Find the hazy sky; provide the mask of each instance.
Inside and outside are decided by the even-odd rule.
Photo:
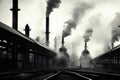
[[[62,34],[62,30],[63,30],[65,26],[65,22],[72,18],[72,16],[73,12],[76,7],[81,5],[81,3],[88,4],[92,6],[92,8],[85,11],[85,14],[81,17],[79,18],[79,22],[75,29],[72,29],[72,31],[71,35],[65,38],[65,45],[68,49],[68,53],[71,54],[72,54],[72,44],[76,45],[75,46],[75,54],[79,55],[77,56],[79,57],[84,48],[84,41],[83,36],[86,30],[88,29],[92,29],[93,31],[91,38],[90,36],[90,40],[88,43],[88,49],[90,52],[92,57],[94,57],[104,53],[104,51],[108,50],[108,47],[111,46],[111,43],[110,43],[112,35],[111,30],[112,29],[111,25],[111,21],[115,18],[116,14],[120,12],[120,0],[61,0],[61,4],[60,4],[59,8],[54,9],[54,10],[50,15],[50,47],[53,48],[54,48],[54,38],[56,35],[58,39],[60,39]],[[40,40],[44,40],[45,36],[44,31],[45,33],[45,25],[46,7],[46,0],[19,0],[19,9],[20,7],[21,11],[19,11],[19,19],[18,23],[19,27],[18,27],[21,32],[24,32],[24,30],[23,30],[26,24],[29,24],[30,28],[32,29],[30,33],[30,38],[31,36],[34,40],[38,35],[40,38]],[[12,9],[12,0],[0,0],[0,21],[10,26],[12,25],[12,13],[10,10],[11,7]],[[62,46],[61,45],[61,40],[58,40],[58,47]],[[116,45],[119,43],[117,42],[114,44]],[[45,41],[40,41],[43,42]]]

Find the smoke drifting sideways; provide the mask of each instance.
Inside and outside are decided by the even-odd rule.
[[[88,42],[89,41],[91,36],[92,36],[93,30],[94,29],[87,29],[83,37],[85,42]]]
[[[47,3],[47,8],[46,15],[49,16],[51,12],[52,12],[54,8],[58,8],[60,6],[61,0],[48,0]]]
[[[83,3],[80,3],[76,6],[75,7],[72,12],[72,18],[65,22],[65,27],[62,34],[63,37],[67,37],[67,36],[71,35],[71,30],[76,28],[79,23],[79,22],[84,16],[87,10],[94,8],[93,7],[93,5],[91,4],[86,3],[82,2]]]
[[[112,37],[111,42],[114,43],[115,41],[119,41],[120,35],[120,13],[116,13],[116,15],[114,19],[113,19],[111,23],[112,27]]]
[[[62,37],[67,37],[72,34],[72,29],[76,29],[79,24],[79,23],[83,18],[86,14],[87,11],[90,10],[94,8],[94,5],[93,4],[89,4],[85,2],[80,2],[82,3],[77,4],[73,9],[71,13],[72,13],[71,18],[64,22],[64,28],[62,33]],[[75,67],[79,66],[79,61],[76,50],[77,50],[78,46],[79,45],[75,45],[76,40],[71,42],[71,43],[74,44],[74,47],[71,47],[71,45],[69,42],[67,45],[68,50],[69,49],[68,51],[70,52],[67,52],[72,54],[70,55],[69,53],[70,57],[70,67]],[[78,41],[78,38],[77,39]],[[80,40],[79,41],[80,43]]]

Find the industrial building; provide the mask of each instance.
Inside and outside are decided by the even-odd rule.
[[[90,53],[87,49],[87,42],[85,42],[85,49],[82,51],[80,59],[80,68],[85,69],[87,69],[91,68],[91,63],[92,57],[91,59]]]
[[[43,68],[45,69],[49,67],[54,67],[54,61],[56,54],[56,53],[48,48],[41,45],[37,42],[30,38],[27,34],[25,35],[18,31],[13,29],[10,27],[0,22],[0,56],[1,54],[0,59],[0,71],[12,70],[20,68],[20,69],[24,69],[25,67],[25,69],[36,68],[36,69],[38,68],[43,69]],[[26,28],[26,29],[28,28],[28,24]],[[28,33],[30,32],[25,32]],[[26,31],[28,31],[27,29]]]
[[[92,60],[92,64],[93,62],[95,66],[94,70],[95,68],[95,71],[100,71],[112,73],[120,73],[119,68],[120,70],[120,45],[119,45],[115,47],[103,54],[97,57]]]
[[[13,8],[9,10],[13,11],[12,12],[12,28],[9,26],[1,22],[0,23],[0,72],[12,71],[19,70],[33,70],[38,69],[38,70],[55,69],[53,68],[57,67],[58,61],[56,57],[58,53],[49,48],[49,18],[47,15],[46,20],[46,46],[41,45],[40,43],[36,41],[29,37],[30,35],[30,30],[31,30],[28,24],[26,25],[24,31],[25,29],[25,34],[24,34],[19,31],[18,30],[18,11],[20,11],[20,9],[18,9],[18,0],[13,0]],[[62,63],[61,64],[62,66]]]

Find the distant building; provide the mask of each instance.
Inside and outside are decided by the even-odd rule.
[[[91,66],[91,58],[90,54],[88,50],[84,50],[82,53],[81,57],[80,58],[80,68],[90,68]]]
[[[61,55],[58,61],[59,64],[57,65],[61,68],[67,68],[68,66],[69,60],[69,56],[67,52],[67,50],[63,45],[59,50],[60,55]]]

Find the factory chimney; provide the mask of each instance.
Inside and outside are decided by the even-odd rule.
[[[49,32],[50,34],[49,29],[49,16],[47,16],[46,19],[46,46],[49,46]]]
[[[13,29],[18,30],[18,11],[20,11],[20,9],[18,9],[18,0],[13,0],[13,8],[9,10],[13,11],[12,12],[12,25]]]
[[[85,50],[87,50],[87,42],[85,40]]]
[[[31,30],[28,24],[26,24],[24,31],[25,29],[25,36],[26,34],[29,38],[30,29]]]
[[[62,35],[62,47],[64,47],[64,37]]]

